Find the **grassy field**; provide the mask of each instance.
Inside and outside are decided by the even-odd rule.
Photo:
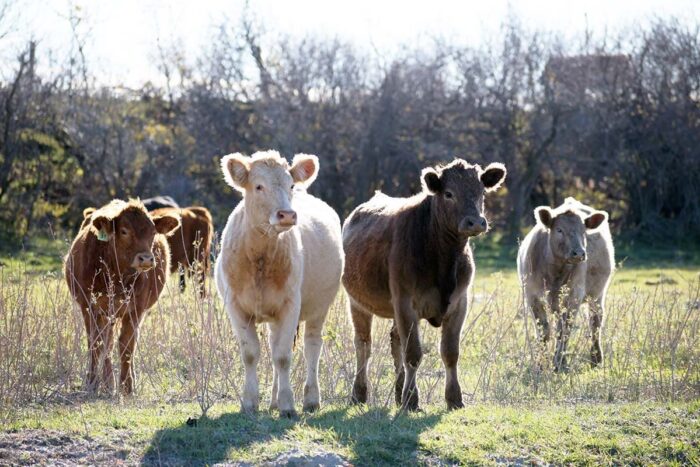
[[[392,388],[393,370],[388,339],[390,322],[376,319],[370,373],[370,405],[355,408],[347,404],[355,368],[351,326],[342,294],[332,308],[326,328],[320,372],[323,410],[293,423],[265,410],[252,418],[239,412],[242,370],[233,333],[215,294],[201,301],[191,287],[180,295],[174,278],[143,324],[136,360],[137,396],[126,399],[114,397],[87,398],[81,390],[86,361],[82,319],[73,308],[60,272],[61,241],[42,245],[42,251],[0,257],[0,423],[0,463],[44,463],[51,460],[69,463],[211,464],[218,462],[291,462],[316,456],[319,462],[367,465],[419,463],[433,465],[455,463],[700,464],[700,267],[691,253],[624,249],[616,255],[620,264],[611,287],[603,334],[604,366],[592,371],[587,362],[588,345],[586,308],[578,315],[570,347],[572,372],[555,374],[549,365],[553,348],[542,350],[535,343],[532,318],[521,311],[519,289],[510,254],[477,244],[477,274],[461,343],[460,378],[467,408],[453,412],[444,411],[443,393],[444,375],[438,351],[439,333],[426,324],[421,328],[426,354],[418,374],[423,413],[401,415],[394,409]],[[259,369],[263,406],[269,401],[271,378],[269,352],[264,350]],[[292,375],[298,403],[303,385],[304,367],[300,349],[296,351]]]

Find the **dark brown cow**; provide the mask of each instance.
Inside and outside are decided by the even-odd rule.
[[[489,226],[482,213],[485,193],[497,189],[505,178],[506,170],[502,164],[494,163],[483,169],[457,158],[447,166],[424,169],[422,174],[423,192],[409,198],[392,198],[380,193],[354,210],[343,226],[343,243],[346,256],[343,283],[350,297],[351,314],[354,323],[357,370],[352,395],[353,402],[365,402],[367,398],[367,367],[371,349],[371,327],[373,315],[395,320],[391,332],[391,344],[396,373],[395,396],[397,403],[410,410],[418,409],[418,394],[415,377],[422,355],[419,333],[419,319],[427,319],[432,326],[442,327],[441,354],[446,370],[445,398],[449,409],[463,407],[462,396],[457,374],[460,335],[467,308],[467,292],[475,273],[469,238],[485,232]]]
[[[202,297],[206,296],[205,279],[210,273],[210,251],[213,234],[213,224],[211,214],[206,208],[193,206],[185,208],[162,208],[151,211],[153,215],[179,214],[181,218],[181,226],[168,238],[171,254],[171,273],[179,270],[180,286],[181,290],[185,290],[185,271],[189,275],[195,274],[199,284],[199,290]]]
[[[157,209],[164,208],[180,208],[179,204],[170,196],[164,195],[154,197],[141,200],[148,211],[153,211]]]
[[[72,296],[80,307],[83,315],[88,342],[89,358],[87,387],[90,392],[98,391],[101,382],[111,394],[114,385],[111,357],[114,324],[121,319],[121,330],[119,338],[120,372],[120,388],[125,395],[133,393],[134,375],[132,360],[138,337],[138,327],[146,310],[155,304],[163,288],[169,265],[169,248],[164,236],[174,231],[179,225],[179,219],[174,215],[150,216],[139,200],[125,201],[115,200],[99,209],[89,208],[84,211],[85,219],[64,261],[64,274]],[[102,363],[102,375],[97,373]]]

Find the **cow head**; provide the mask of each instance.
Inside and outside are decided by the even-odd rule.
[[[227,183],[244,195],[246,214],[257,229],[268,234],[279,234],[292,228],[297,223],[297,213],[292,209],[291,202],[296,186],[307,187],[313,182],[317,175],[319,166],[318,159],[315,155],[298,154],[294,157],[291,167],[277,151],[256,152],[251,158],[238,153],[224,156],[221,161],[222,170]]]
[[[582,214],[574,208],[569,209],[565,204],[556,210],[546,206],[537,207],[534,212],[536,220],[546,229],[549,235],[549,242],[552,253],[558,260],[571,264],[576,264],[586,260],[586,232],[597,229],[608,217],[607,213],[600,211],[595,211],[587,216]]]
[[[472,165],[461,159],[456,159],[447,166],[424,169],[422,173],[423,190],[433,197],[432,203],[441,222],[445,227],[463,237],[476,236],[487,231],[488,223],[484,215],[484,198],[486,193],[496,190],[506,177],[506,167],[500,163],[491,163],[484,170],[478,165]]]
[[[97,241],[109,243],[108,254],[115,255],[116,263],[122,272],[130,269],[142,272],[148,271],[155,266],[155,258],[153,252],[153,244],[156,233],[168,235],[173,233],[180,225],[179,215],[150,216],[140,201],[130,199],[129,203],[119,200],[115,200],[107,205],[91,213],[89,226],[93,234],[97,235]]]

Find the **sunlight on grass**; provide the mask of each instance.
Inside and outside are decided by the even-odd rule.
[[[86,439],[115,440],[126,445],[130,462],[173,463],[233,461],[260,462],[292,450],[333,452],[357,464],[434,463],[438,460],[462,463],[690,463],[700,461],[693,434],[699,432],[700,342],[700,272],[699,268],[620,267],[612,280],[603,330],[604,365],[591,370],[587,358],[590,343],[585,306],[575,321],[570,345],[572,372],[558,375],[551,368],[552,349],[538,347],[532,318],[523,312],[515,268],[496,269],[478,266],[460,347],[459,374],[467,409],[449,413],[444,411],[444,371],[439,354],[439,331],[423,322],[421,330],[425,355],[417,375],[423,413],[397,415],[393,398],[394,371],[389,346],[390,320],[374,321],[373,353],[369,373],[370,405],[357,407],[348,405],[355,365],[353,334],[345,296],[341,293],[329,313],[320,368],[323,410],[292,423],[267,410],[272,382],[269,348],[263,345],[259,370],[262,412],[253,417],[238,413],[243,376],[236,339],[209,280],[209,297],[201,300],[193,286],[180,294],[174,276],[158,302],[145,318],[136,355],[137,395],[127,399],[105,396],[90,399],[82,391],[86,360],[82,318],[73,307],[56,262],[44,261],[38,270],[25,259],[2,259],[0,282],[0,416],[8,430],[53,430]],[[291,375],[297,403],[301,400],[304,378],[303,343],[298,343]],[[197,426],[188,426],[187,419],[197,419]]]

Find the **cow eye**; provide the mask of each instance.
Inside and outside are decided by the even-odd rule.
[[[445,191],[444,195],[446,199],[452,199],[454,195],[453,194],[453,193],[449,191]]]
[[[129,235],[129,230],[123,227],[120,230],[121,235],[125,236]]]
[[[261,185],[257,185],[256,187],[256,191],[263,191],[263,186]]]
[[[289,188],[292,190],[294,190],[294,184]]]
[[[563,230],[561,228],[557,228],[556,231],[556,232],[561,234],[562,232],[563,234]]]

